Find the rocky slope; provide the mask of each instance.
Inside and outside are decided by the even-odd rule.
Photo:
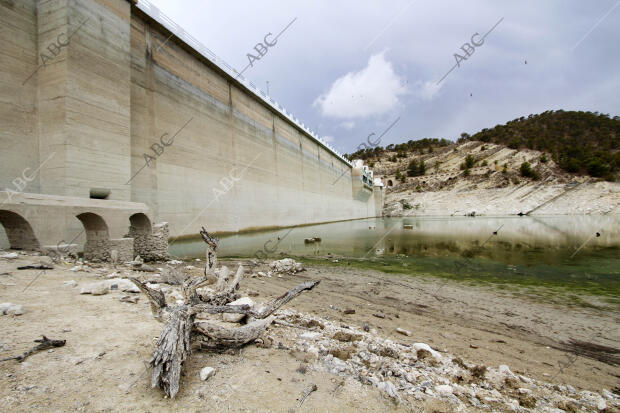
[[[435,148],[423,154],[417,153],[399,157],[397,153],[386,150],[372,165],[376,177],[381,177],[386,188],[384,214],[389,216],[412,215],[462,215],[473,214],[498,215],[526,213],[545,214],[602,214],[617,213],[620,202],[620,184],[589,177],[566,173],[557,166],[548,154],[529,149],[517,150],[501,145],[475,141]],[[419,163],[424,161],[425,173],[419,176],[407,176],[410,163],[414,159]],[[524,176],[521,167],[526,161],[533,172],[530,177]]]

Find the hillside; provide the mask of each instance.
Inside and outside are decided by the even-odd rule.
[[[620,202],[620,184],[605,181],[615,180],[620,169],[619,142],[620,120],[603,115],[575,112],[547,112],[515,120],[505,125],[483,130],[471,137],[466,134],[456,143],[443,139],[425,139],[359,151],[347,156],[351,159],[364,159],[386,186],[386,215],[403,215],[408,208],[415,214],[446,215],[478,213],[489,214],[515,214],[536,211],[540,213],[612,213]],[[531,137],[540,136],[540,140]]]
[[[490,129],[484,129],[470,137],[466,133],[462,134],[459,142],[468,140],[502,144],[512,149],[520,149],[524,148],[546,152],[565,172],[585,174],[613,181],[620,170],[620,117],[588,112],[561,111],[547,111],[537,115],[531,115],[510,121],[503,125],[498,125]]]

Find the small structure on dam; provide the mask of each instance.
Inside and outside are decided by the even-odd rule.
[[[113,249],[123,258],[137,253],[151,259],[164,256],[168,237],[191,236],[194,228],[205,226],[217,232],[234,232],[265,227],[277,227],[379,216],[383,202],[383,185],[361,161],[350,162],[322,140],[293,115],[199,43],[147,1],[112,0],[108,1],[48,2],[27,0],[0,2],[0,21],[3,25],[0,76],[2,84],[0,178],[0,247],[39,249],[58,248],[59,243],[83,245],[86,256],[107,261]]]

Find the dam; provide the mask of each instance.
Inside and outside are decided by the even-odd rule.
[[[139,252],[134,241],[142,238],[144,252],[168,238],[196,235],[201,225],[215,232],[236,232],[380,216],[383,202],[383,185],[361,161],[350,162],[321,139],[291,113],[207,49],[147,1],[105,0],[9,0],[0,2],[2,73],[0,184],[0,248],[35,249],[52,248],[60,242],[80,244],[91,258],[108,259],[110,249],[122,250],[123,258]]]

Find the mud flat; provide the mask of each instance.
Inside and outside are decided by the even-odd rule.
[[[40,335],[67,340],[66,346],[33,354],[23,362],[3,361],[0,377],[0,411],[194,411],[208,409],[215,411],[446,411],[567,411],[618,411],[618,307],[603,300],[596,306],[575,306],[564,303],[560,295],[548,301],[520,293],[424,277],[387,274],[374,270],[315,264],[296,274],[257,275],[269,271],[267,263],[251,267],[248,260],[220,260],[231,267],[245,262],[247,270],[240,296],[249,296],[256,302],[271,300],[302,281],[321,280],[319,286],[278,311],[279,319],[295,327],[273,324],[262,343],[223,354],[195,352],[186,367],[180,392],[174,400],[164,398],[160,390],[147,387],[151,375],[145,368],[162,325],[152,319],[147,297],[124,291],[122,285],[102,295],[79,294],[84,286],[127,276],[156,277],[156,273],[139,273],[122,266],[115,270],[108,265],[56,263],[54,270],[15,270],[19,266],[38,262],[39,258],[21,253],[16,259],[0,259],[0,301],[23,305],[23,315],[1,315],[0,358],[18,355],[32,347]],[[186,272],[201,275],[201,262],[185,262]],[[199,373],[206,365],[215,368],[215,375],[203,382]],[[121,296],[140,297],[137,303],[120,302]],[[300,399],[314,383],[317,390]],[[171,265],[155,262],[156,269]]]

